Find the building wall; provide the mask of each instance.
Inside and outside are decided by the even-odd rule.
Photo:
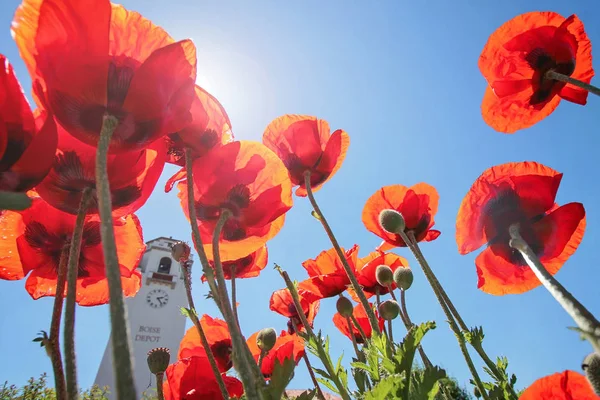
[[[135,379],[138,396],[144,391],[155,387],[156,383],[154,377],[147,368],[147,352],[156,347],[165,347],[171,350],[171,362],[175,361],[180,342],[185,332],[186,318],[181,314],[180,309],[187,306],[187,302],[182,274],[179,263],[171,257],[170,246],[177,240],[166,238],[159,238],[147,243],[147,249],[140,263],[139,269],[142,274],[142,287],[135,297],[126,299],[131,341],[134,359]],[[116,399],[112,361],[112,350],[109,338],[96,378],[95,383],[100,386],[109,386],[112,393],[110,399]],[[169,274],[158,273],[160,262],[164,259],[172,260]],[[168,301],[165,301],[164,293],[168,294]]]

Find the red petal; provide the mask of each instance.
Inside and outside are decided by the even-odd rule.
[[[0,279],[9,280],[17,280],[23,278],[33,266],[27,266],[22,264],[17,247],[17,239],[24,233],[25,227],[20,213],[9,211],[3,211],[0,215],[0,230],[2,239],[0,241]]]
[[[519,398],[521,400],[598,400],[599,398],[593,391],[591,386],[584,375],[574,371],[567,370],[561,373],[557,373],[538,379],[534,383],[524,390]]]

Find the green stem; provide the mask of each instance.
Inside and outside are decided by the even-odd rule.
[[[79,391],[77,380],[77,375],[74,330],[75,330],[75,308],[80,252],[85,219],[92,193],[91,188],[86,187],[82,193],[79,207],[71,240],[69,254],[67,278],[67,292],[65,308],[64,327],[64,347],[65,357],[66,379],[68,398],[77,398]]]
[[[209,263],[198,226],[197,214],[195,206],[193,174],[193,163],[192,152],[190,148],[185,148],[185,157],[186,179],[187,190],[188,210],[189,217],[192,233],[192,238],[201,263],[204,275],[205,275],[215,302],[220,311],[221,308],[218,297],[218,287],[215,281],[214,272]]]
[[[240,325],[239,322],[237,306],[237,300],[236,275],[235,266],[231,266],[231,292],[232,290],[231,299],[232,305],[234,318],[239,328]]]
[[[257,363],[258,366],[261,370],[262,372],[262,366],[264,358],[268,353],[269,352],[261,349],[261,353],[260,351],[259,356]]]
[[[317,392],[317,398],[320,400],[325,400],[325,398],[322,391],[318,381],[315,375],[308,357],[307,353],[305,352],[303,356],[303,357],[311,379],[314,385]]]
[[[228,400],[229,396],[227,389],[220,372],[213,353],[203,329],[200,323],[192,295],[191,282],[191,271],[192,263],[189,261],[182,261],[180,264],[184,273],[184,286],[185,286],[188,303],[190,310],[190,317],[200,337],[201,342],[206,354],[214,376],[219,386],[223,399]]]
[[[350,318],[351,318],[353,322],[363,339],[363,343],[366,344],[368,338],[362,327],[358,322],[356,318],[355,318],[353,314]]]
[[[595,95],[600,96],[600,88],[594,86],[573,78],[567,75],[562,74],[552,70],[546,71],[546,78],[563,82],[568,83],[583,89]]]
[[[407,310],[405,297],[405,290],[400,289],[401,293],[401,305],[402,313],[405,317],[405,324],[408,331],[413,325],[413,324]],[[432,368],[433,365],[425,353],[421,345],[419,345],[418,350],[425,367],[428,368]]]
[[[359,361],[363,361],[362,353],[360,351],[358,347],[358,344],[355,337],[352,327],[352,322],[350,317],[346,317],[346,321],[350,338],[352,342],[355,352]]]
[[[164,400],[163,386],[164,374],[165,373],[158,373],[156,374],[157,388],[157,400]],[[227,397],[224,398],[227,399]]]
[[[118,400],[137,400],[133,371],[132,358],[130,347],[130,334],[127,319],[127,310],[125,306],[122,288],[120,270],[113,224],[110,184],[109,185],[107,158],[111,137],[118,124],[118,119],[109,114],[105,114],[98,144],[96,160],[96,183],[99,213],[101,222],[101,235],[105,266],[109,290],[112,350],[114,375],[116,379],[116,391]]]
[[[518,224],[514,224],[508,229],[511,237],[510,246],[520,252],[523,258],[539,280],[555,299],[572,318],[583,333],[586,338],[590,341],[596,352],[600,353],[600,322],[567,290],[548,272],[535,253],[521,236],[519,230]]]
[[[60,330],[60,325],[63,306],[64,295],[67,271],[68,253],[67,249],[63,248],[60,256],[57,277],[57,284],[50,329],[49,343],[51,354],[51,359],[53,370],[57,400],[66,400],[67,396],[66,385],[59,340]]]
[[[222,313],[225,319],[232,338],[232,345],[234,353],[234,361],[236,368],[244,387],[247,399],[270,399],[266,391],[266,387],[262,373],[258,367],[250,351],[238,325],[235,319],[227,291],[223,270],[220,258],[219,247],[221,232],[226,222],[232,215],[228,209],[222,209],[214,230],[212,245],[213,247],[213,259],[216,278],[219,290],[218,295]]]
[[[363,306],[368,317],[373,331],[379,334],[380,332],[377,319],[374,312],[370,307],[367,299],[352,269],[349,265],[344,253],[341,248],[331,228],[317,203],[311,188],[310,176],[311,174],[309,169],[304,174],[304,180],[308,198],[313,208],[324,228],[338,256],[354,290],[360,302]]]
[[[350,397],[346,389],[339,379],[331,362],[329,356],[325,351],[321,343],[321,339],[316,336],[307,319],[302,309],[298,293],[293,283],[290,279],[286,271],[279,269],[280,274],[284,280],[289,291],[290,291],[296,310],[307,333],[313,340],[316,345],[319,356],[331,379],[338,390],[343,400],[350,400]]]
[[[430,267],[425,258],[421,252],[412,232],[410,232],[411,238],[403,230],[399,230],[398,233],[414,255],[422,269],[447,319],[451,329],[456,337],[461,351],[475,383],[479,390],[484,400],[489,400],[489,397],[485,389],[466,347],[464,336],[457,325],[455,320],[440,292],[440,286],[437,285],[433,276],[433,272]]]
[[[390,344],[390,348],[392,351],[393,354],[393,347],[394,341],[393,337],[392,324],[392,320],[388,320],[388,336]]]

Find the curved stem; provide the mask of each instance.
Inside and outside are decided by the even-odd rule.
[[[257,363],[258,366],[261,370],[262,372],[262,366],[264,359],[264,358],[268,353],[269,352],[261,349]]]
[[[180,263],[184,273],[184,286],[185,286],[188,303],[190,310],[190,317],[200,337],[201,342],[206,354],[214,376],[219,386],[223,399],[229,399],[229,395],[227,389],[220,372],[213,353],[201,324],[200,323],[192,295],[191,284],[191,271],[192,263],[189,261],[184,261]]]
[[[406,319],[407,329],[408,331],[413,324],[407,310],[406,303],[405,294],[405,290],[400,289],[401,293],[401,307],[402,313]],[[425,353],[422,345],[418,345],[418,350],[421,358],[426,368],[432,368],[433,365]]]
[[[349,265],[347,260],[325,217],[319,207],[315,199],[312,191],[310,177],[311,173],[308,169],[304,174],[304,180],[305,186],[309,200],[313,208],[324,228],[338,256],[354,290],[360,302],[363,306],[368,317],[373,331],[379,334],[381,333],[379,328],[377,319],[374,312],[370,307],[367,299],[353,271]]]
[[[218,297],[218,287],[215,281],[214,272],[208,260],[198,226],[197,214],[195,206],[193,174],[193,162],[192,153],[190,148],[185,148],[185,157],[186,179],[187,191],[188,211],[192,234],[192,238],[202,266],[203,272],[206,277],[210,289],[213,295],[213,298],[220,311],[221,308]]]
[[[525,261],[540,281],[555,299],[572,318],[593,346],[596,352],[600,352],[600,322],[567,290],[547,271],[535,253],[520,235],[518,224],[514,224],[508,229],[511,237],[510,246],[519,251]]]
[[[239,322],[237,306],[236,279],[236,275],[235,266],[231,266],[231,292],[232,290],[231,299],[232,305],[234,318],[238,326],[240,326]]]
[[[120,270],[117,253],[113,224],[111,196],[108,172],[107,158],[111,137],[118,124],[118,119],[111,115],[105,114],[98,144],[96,160],[96,183],[98,202],[98,207],[101,223],[101,235],[105,266],[109,290],[111,330],[114,375],[116,379],[116,393],[119,400],[137,400],[133,373],[132,356],[130,348],[130,334],[127,319],[127,310],[125,306],[122,289]]]
[[[392,325],[392,320],[388,320],[388,335],[391,349],[393,352],[393,345],[394,343]]]
[[[593,94],[600,96],[600,88],[594,86],[573,78],[567,75],[562,74],[552,70],[546,71],[546,78],[563,82],[568,83],[583,89]]]
[[[64,344],[66,375],[66,379],[68,398],[77,398],[79,391],[77,383],[77,375],[74,332],[75,328],[75,308],[80,252],[85,219],[92,193],[90,188],[88,187],[83,190],[71,240],[69,252],[67,279],[67,292],[65,309],[64,328]]]
[[[307,353],[305,352],[303,356],[303,357],[311,379],[315,387],[317,394],[317,398],[321,400],[325,400],[325,398],[322,391],[318,381],[315,375],[308,357]]]
[[[410,231],[410,239],[404,231],[399,232],[402,239],[407,245],[417,260],[434,292],[435,296],[439,303],[447,319],[451,329],[456,336],[461,352],[470,371],[474,381],[480,392],[484,400],[489,400],[489,397],[485,389],[466,347],[464,336],[457,325],[453,316],[440,292],[440,288],[433,277],[433,273],[422,253],[421,253],[417,243],[414,239],[414,235]]]
[[[61,316],[62,312],[66,279],[67,272],[68,250],[63,247],[60,257],[57,275],[57,282],[55,298],[54,302],[50,329],[49,344],[54,377],[56,394],[57,400],[66,400],[67,396],[66,385],[59,340]]]
[[[245,390],[246,395],[249,400],[256,399],[268,399],[268,396],[263,392],[266,390],[263,376],[254,359],[247,345],[233,314],[232,307],[229,299],[219,252],[219,244],[222,230],[226,222],[232,215],[228,209],[222,209],[218,220],[215,227],[212,241],[214,268],[217,282],[219,290],[218,295],[222,313],[226,321],[231,335],[234,354],[234,362]]]
[[[350,317],[346,317],[346,321],[350,338],[352,342],[353,346],[354,349],[357,356],[357,360],[362,361],[363,361],[363,357],[360,355],[362,354],[359,349],[357,341],[353,331],[352,326],[353,325]]]
[[[362,327],[358,322],[354,315],[353,315],[350,317],[353,323],[356,327],[363,339],[363,343],[366,344],[368,338]]]
[[[164,374],[165,373],[158,373],[156,374],[157,388],[157,399],[160,400],[164,400],[163,386]],[[227,398],[228,397],[224,398],[227,399]]]
[[[296,310],[305,329],[307,334],[314,340],[319,354],[319,358],[323,364],[332,380],[339,392],[343,400],[350,400],[350,397],[345,387],[340,381],[330,360],[329,356],[322,346],[321,341],[315,334],[303,311],[297,290],[286,271],[279,269],[280,274],[284,280],[293,300]]]

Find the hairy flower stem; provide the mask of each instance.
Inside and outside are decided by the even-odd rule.
[[[548,70],[545,75],[546,78],[563,82],[576,86],[600,97],[600,88],[594,86],[573,78],[567,75],[559,73],[553,70]]]
[[[366,344],[368,338],[362,327],[358,322],[354,315],[353,315],[350,317],[353,323],[356,327],[363,339],[363,343]]]
[[[232,305],[234,318],[238,326],[240,326],[239,322],[237,306],[237,298],[236,275],[235,266],[231,266],[231,292],[232,290],[231,299]]]
[[[67,393],[69,399],[76,399],[78,395],[79,389],[77,383],[77,374],[74,332],[75,328],[75,307],[80,254],[84,223],[92,193],[91,188],[88,187],[83,190],[72,236],[70,243],[69,255],[67,273],[67,292],[65,308],[64,327],[64,345],[66,376]]]
[[[312,191],[310,178],[311,174],[310,170],[304,171],[304,180],[305,186],[309,200],[313,208],[324,228],[338,256],[354,290],[360,302],[363,306],[368,317],[373,331],[379,334],[381,332],[379,328],[377,319],[374,312],[370,307],[367,299],[353,271],[350,267],[346,258],[332,230],[316,201]]]
[[[188,211],[194,246],[198,254],[202,268],[217,307],[221,310],[221,306],[219,301],[218,294],[219,290],[214,276],[214,272],[209,263],[198,226],[197,214],[195,205],[193,175],[193,160],[191,148],[185,148],[184,152],[185,156],[186,179],[187,191]]]
[[[315,375],[308,357],[307,353],[305,352],[303,356],[305,363],[311,379],[315,387],[317,394],[317,398],[320,400],[325,400],[325,398],[322,391],[318,381]]]
[[[405,294],[405,290],[400,289],[401,293],[401,315],[404,315],[405,321],[405,325],[408,332],[413,325],[413,324],[407,310],[406,303]],[[426,368],[432,368],[433,365],[425,353],[421,345],[419,345],[418,350],[421,358]]]
[[[316,336],[307,319],[302,308],[297,290],[286,271],[279,268],[279,272],[284,280],[291,295],[298,315],[305,329],[308,336],[312,338],[317,348],[319,354],[319,358],[322,362],[330,377],[340,394],[343,400],[349,400],[351,399],[346,388],[343,385],[335,371],[334,367],[331,363],[329,356],[325,351],[321,343],[321,339]]]
[[[62,251],[60,257],[57,275],[57,282],[55,298],[54,302],[50,329],[50,333],[48,346],[50,346],[49,352],[53,370],[55,385],[56,396],[57,400],[66,400],[67,396],[66,385],[59,340],[61,316],[62,312],[66,279],[67,272],[68,250],[66,246]]]
[[[600,353],[600,322],[568,291],[547,271],[535,253],[521,236],[519,230],[518,224],[514,224],[510,226],[509,231],[511,237],[510,246],[519,251],[525,261],[540,281],[555,299],[572,318],[579,328],[586,339],[588,339],[596,352]]]
[[[392,320],[388,320],[388,334],[390,346],[390,348],[392,351],[393,353],[393,348],[394,342],[392,326]]]
[[[190,313],[190,317],[199,335],[203,347],[205,351],[214,376],[219,386],[223,399],[228,400],[229,396],[227,389],[220,372],[213,353],[211,349],[203,329],[200,323],[192,295],[191,282],[191,271],[192,263],[188,260],[180,260],[180,264],[183,270],[184,282]]]
[[[118,124],[118,119],[110,114],[104,114],[97,150],[96,161],[96,187],[98,203],[98,207],[101,223],[100,231],[107,279],[109,288],[111,331],[114,376],[116,377],[116,392],[118,400],[136,400],[137,398],[134,380],[129,328],[127,320],[127,311],[124,301],[113,223],[110,185],[108,175],[108,162],[107,158],[111,138]]]
[[[161,372],[156,374],[157,399],[160,400],[164,400],[163,385],[164,375],[165,374]],[[224,399],[228,399],[228,397],[224,397]]]
[[[398,233],[414,255],[422,269],[447,319],[451,329],[456,337],[461,351],[475,383],[481,394],[484,400],[489,400],[489,397],[482,382],[465,345],[465,339],[458,326],[443,297],[440,292],[440,287],[433,276],[433,272],[419,248],[412,232],[410,232],[411,237],[407,236],[404,230],[400,230]]]
[[[258,399],[262,400],[266,400],[270,399],[262,373],[255,361],[250,351],[234,316],[231,304],[229,299],[219,252],[219,243],[222,230],[226,222],[232,215],[228,209],[222,209],[214,230],[212,245],[213,247],[213,257],[215,273],[219,290],[218,295],[221,306],[221,311],[226,321],[231,335],[234,354],[233,360],[237,371],[243,384],[246,396],[248,400]]]
[[[359,361],[363,361],[364,357],[358,347],[358,344],[352,328],[353,325],[350,317],[345,317],[348,329],[349,335],[351,339],[355,352]]]

